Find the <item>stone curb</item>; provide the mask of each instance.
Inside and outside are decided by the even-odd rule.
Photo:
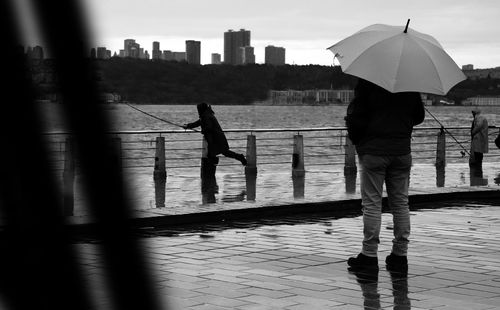
[[[133,228],[170,227],[188,225],[198,225],[212,223],[219,223],[240,220],[271,218],[280,216],[317,213],[327,212],[334,215],[345,216],[351,214],[359,214],[361,211],[361,199],[351,199],[334,201],[318,202],[299,203],[271,206],[264,206],[252,208],[220,210],[186,214],[164,215],[134,218],[130,220]],[[488,190],[457,192],[415,194],[409,196],[411,210],[417,210],[421,208],[417,204],[425,204],[425,208],[433,208],[432,202],[438,202],[458,200],[489,201],[496,201],[500,202],[500,189],[496,190]],[[83,223],[79,224],[69,224],[71,230],[77,233],[83,233],[91,231],[95,228],[95,223]],[[388,204],[385,196],[383,201],[384,207]]]

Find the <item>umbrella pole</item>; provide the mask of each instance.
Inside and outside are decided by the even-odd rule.
[[[441,128],[447,132],[464,151],[461,151],[462,157],[466,156],[465,155],[466,152],[467,154],[467,155],[471,156],[470,152],[451,134],[437,118],[424,106],[425,111],[431,115],[431,116],[441,127]],[[465,150],[465,154],[464,152]]]

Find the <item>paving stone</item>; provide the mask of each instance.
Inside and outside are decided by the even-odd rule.
[[[144,250],[153,263],[149,267],[156,277],[155,284],[173,309],[362,309],[403,307],[411,303],[411,309],[464,309],[479,310],[500,309],[500,262],[497,258],[500,242],[491,237],[500,234],[499,206],[484,204],[480,207],[462,209],[457,201],[451,208],[412,210],[412,232],[410,238],[409,259],[410,265],[407,277],[394,278],[386,271],[383,259],[391,252],[392,230],[382,229],[381,236],[378,282],[369,283],[347,272],[346,259],[360,252],[362,233],[361,217],[336,218],[325,213],[312,216],[288,216],[285,221],[278,218],[260,223],[254,220],[246,226],[245,221],[239,221],[238,227],[212,225],[203,232],[214,237],[209,239],[200,238],[198,233],[180,227],[179,233],[169,229],[172,236],[143,238]],[[89,280],[99,304],[107,305],[106,294],[103,290],[105,270],[96,244],[79,243],[75,245],[83,255],[82,269]],[[384,228],[390,223],[390,218],[385,215]],[[476,230],[470,230],[467,221],[473,223]],[[330,234],[324,234],[325,228],[335,230]]]

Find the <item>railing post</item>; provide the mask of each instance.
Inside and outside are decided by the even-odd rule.
[[[305,177],[304,175],[298,176],[294,175],[292,176],[293,190],[293,195],[294,199],[299,199],[304,198],[305,190]]]
[[[75,173],[75,162],[74,141],[72,137],[67,137],[65,143],[65,148],[63,178],[63,212],[65,216],[72,216],[74,213],[74,195]]]
[[[165,154],[165,138],[163,137],[157,137],[156,140],[156,151],[155,156],[154,171],[153,175],[155,180],[166,179],[166,175]]]
[[[257,163],[256,142],[256,136],[252,134],[248,135],[247,134],[247,139],[246,154],[247,164],[245,167],[245,174],[257,174]]]
[[[256,199],[256,181],[257,175],[252,173],[247,173],[245,174],[246,188],[246,197],[247,201],[255,201]]]
[[[112,138],[111,139],[111,143],[113,150],[112,157],[113,155],[113,159],[116,163],[121,177],[123,171],[122,170],[122,153],[121,138],[119,137],[114,137]]]
[[[438,168],[444,168],[446,165],[446,135],[443,128],[442,127],[437,137],[437,141],[436,158],[435,166]]]
[[[305,175],[304,164],[304,155],[303,136],[299,134],[295,135],[294,136],[293,150],[292,159],[292,175],[295,176],[303,176]]]
[[[344,149],[345,147],[345,160],[344,171],[344,175],[353,174],[357,174],[356,157],[355,158],[356,153],[355,148],[352,142],[349,137],[348,138],[346,135]]]

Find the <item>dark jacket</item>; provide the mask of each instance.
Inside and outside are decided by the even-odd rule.
[[[383,156],[386,155],[405,155],[411,153],[411,135],[414,126],[423,122],[425,113],[419,92],[410,92],[392,93],[370,82],[360,79],[355,90],[355,96],[349,105],[347,110],[346,123],[349,137],[356,147],[356,150],[359,155],[367,154]]]
[[[229,146],[227,140],[223,131],[210,106],[204,103],[202,103],[197,105],[199,116],[199,120],[193,122],[186,125],[187,128],[193,128],[201,126],[201,130],[207,142],[208,146],[208,156],[212,157],[225,152],[225,151],[229,150]]]

